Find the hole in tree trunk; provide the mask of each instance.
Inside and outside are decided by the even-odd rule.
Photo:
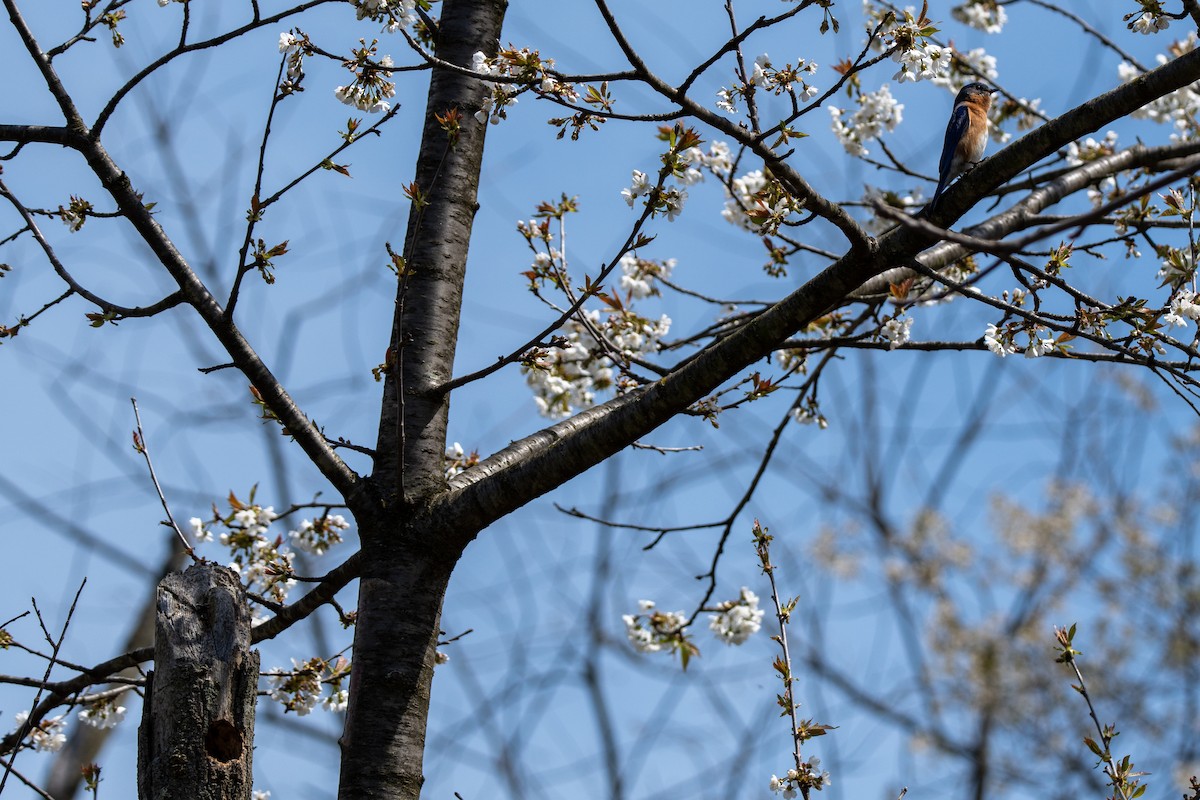
[[[235,760],[240,757],[243,747],[243,735],[229,720],[215,720],[210,726],[205,737],[205,746],[207,754],[218,761],[227,762]]]

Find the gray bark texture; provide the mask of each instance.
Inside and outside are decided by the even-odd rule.
[[[155,671],[149,675],[139,736],[138,800],[248,800],[251,794],[253,738],[259,664],[259,652],[251,650],[250,611],[239,578],[229,569],[205,561],[181,573],[170,573],[158,585],[155,636]]]

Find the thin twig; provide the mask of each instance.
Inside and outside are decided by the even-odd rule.
[[[5,769],[0,779],[0,794],[2,794],[9,775],[13,770],[16,757],[20,750],[20,743],[40,724],[42,717],[38,715],[38,706],[44,689],[39,686],[25,721],[12,736],[15,742],[10,758],[4,765]],[[57,640],[49,635],[45,622],[36,603],[36,599],[32,600],[35,615],[43,632],[52,648],[52,655],[43,674],[43,683],[47,683],[76,609],[79,599],[86,584],[85,577],[76,592]],[[25,781],[19,774],[18,779]]]
[[[184,534],[174,519],[154,469],[148,447],[146,444],[136,398],[131,398],[136,424],[136,430],[133,437],[134,441],[134,449],[144,457],[152,482],[171,527],[177,534],[187,555],[195,561],[200,561]]]
[[[4,766],[6,774],[10,771],[20,781],[39,796],[47,800],[56,800],[52,796],[48,794],[12,766],[13,756],[8,760],[0,759],[0,765]]]

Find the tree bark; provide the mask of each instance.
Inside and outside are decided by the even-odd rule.
[[[206,561],[165,577],[158,587],[158,613],[155,630],[155,670],[148,675],[142,723],[139,731],[138,800],[249,800],[252,786],[252,755],[259,661],[258,652],[250,650],[250,611],[239,578],[230,570]]]
[[[373,513],[356,512],[363,554],[348,710],[343,737],[339,797],[348,800],[379,798],[414,800],[420,796],[427,717],[442,603],[461,545],[443,534],[440,523],[416,512],[445,490],[444,461],[448,396],[430,390],[451,378],[459,324],[461,300],[487,126],[473,119],[491,91],[488,83],[452,70],[433,68],[414,180],[424,199],[410,210],[390,346],[391,364],[385,382],[373,475],[368,479],[377,507]],[[506,0],[445,0],[438,26],[435,53],[439,59],[469,69],[475,52],[496,53]],[[457,111],[461,115],[460,130],[451,138],[435,116]]]
[[[425,111],[423,136],[413,179],[427,203],[412,203],[404,245],[405,275],[399,280],[390,347],[394,362],[385,382],[373,478],[377,489],[388,495],[396,493],[404,504],[412,506],[445,489],[444,473],[445,433],[449,402],[448,395],[430,391],[452,378],[469,241],[477,207],[477,193],[487,127],[473,118],[491,92],[489,83],[452,71],[434,67]],[[439,23],[436,56],[447,62],[470,69],[475,51],[495,55],[507,0],[446,0]],[[452,142],[435,116],[458,110],[461,114],[461,128]]]

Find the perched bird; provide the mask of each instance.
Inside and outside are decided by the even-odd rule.
[[[988,113],[995,91],[982,82],[973,82],[962,87],[957,96],[947,128],[939,168],[939,183],[929,206],[935,207],[941,195],[950,182],[971,167],[982,158],[986,145],[989,127]]]

